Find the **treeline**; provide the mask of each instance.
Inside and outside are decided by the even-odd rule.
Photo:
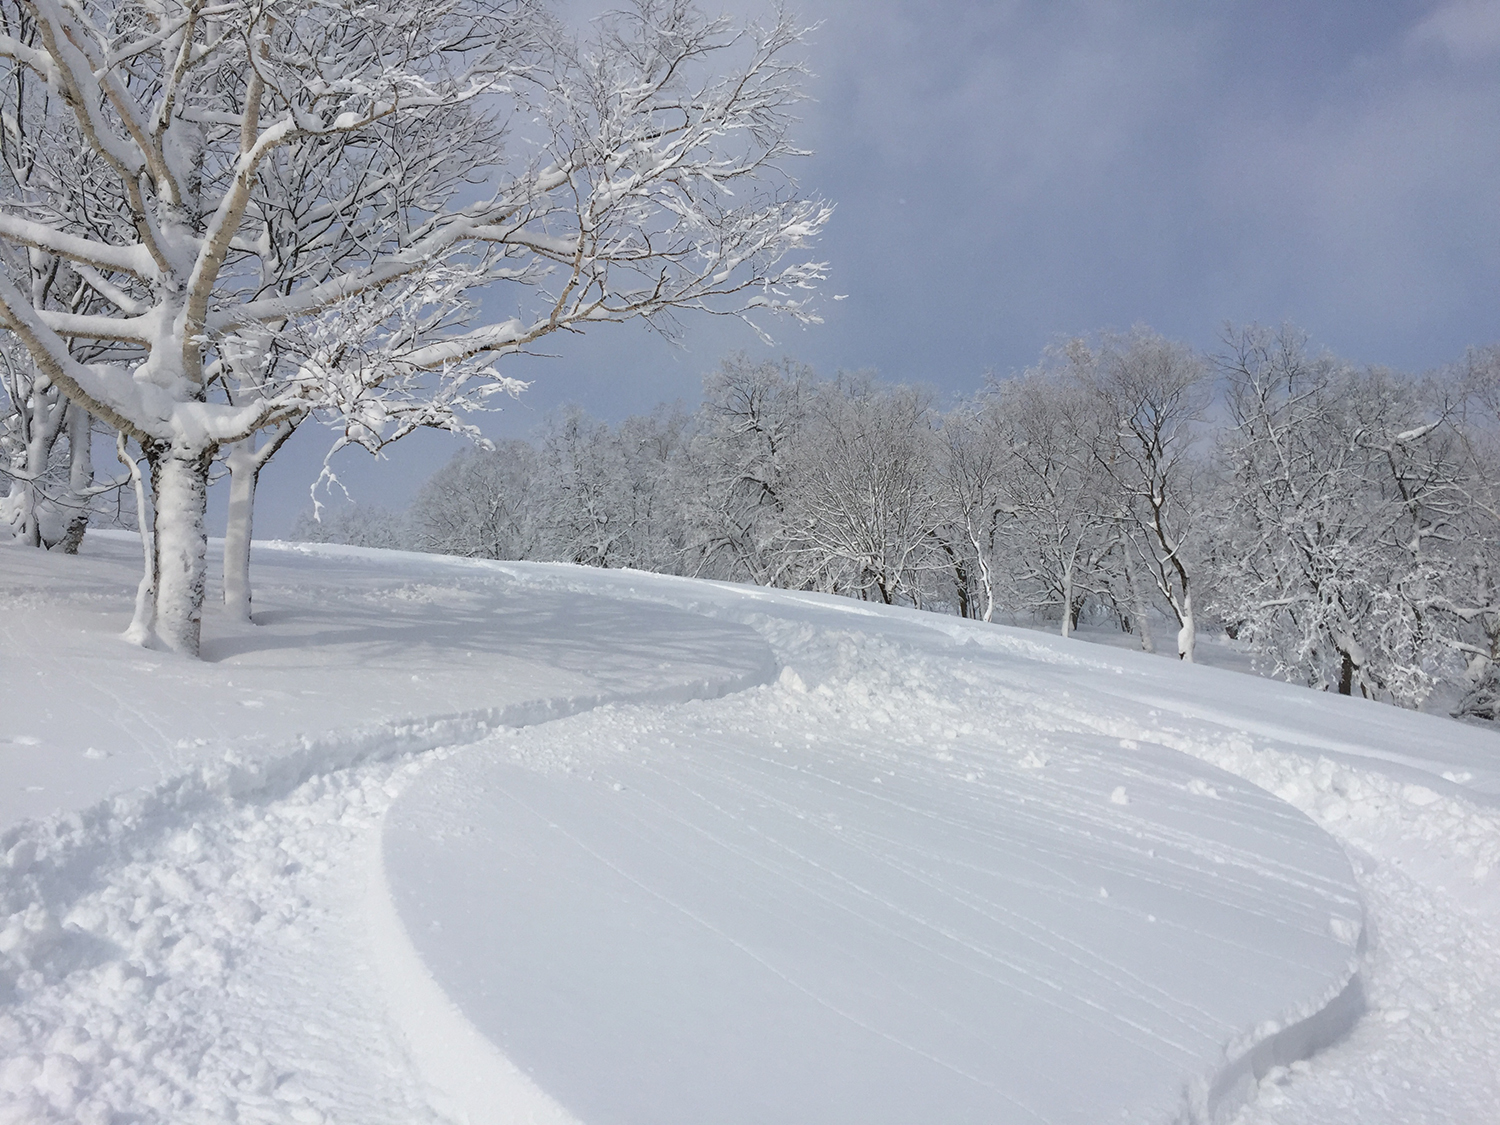
[[[1500,703],[1500,348],[1476,350],[1450,368],[1419,379],[1310,352],[1301,332],[1254,327],[1230,332],[1212,357],[1144,330],[1067,342],[1032,369],[942,410],[931,392],[853,373],[822,380],[802,365],[731,358],[705,380],[703,405],[691,413],[665,409],[611,426],[572,409],[552,419],[538,438],[465,451],[428,481],[405,518],[356,509],[332,525],[302,524],[303,536],[490,558],[570,561],[822,591],[986,619],[1050,618],[1065,636],[1083,622],[1130,631],[1148,651],[1164,645],[1191,661],[1200,629],[1221,630],[1250,649],[1263,671],[1315,687],[1418,707],[1442,684],[1460,715],[1497,720]]]

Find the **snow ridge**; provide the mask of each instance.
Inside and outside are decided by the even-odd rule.
[[[1365,984],[1359,968],[1365,951],[1366,931],[1361,925],[1358,949],[1359,959],[1352,961],[1347,981],[1328,998],[1304,1007],[1299,1018],[1263,1023],[1242,1039],[1254,1040],[1248,1048],[1237,1042],[1227,1051],[1224,1065],[1208,1079],[1189,1086],[1185,1093],[1183,1125],[1217,1125],[1226,1122],[1257,1096],[1259,1083],[1277,1068],[1285,1068],[1306,1060],[1343,1039],[1367,1011]]]
[[[1040,669],[1029,653],[966,645],[927,629],[858,628],[843,614],[810,624],[807,610],[750,603],[746,620],[769,640],[786,668],[776,683],[708,704],[597,710],[433,760],[386,816],[386,870],[413,945],[469,1017],[582,1119],[651,1115],[673,1125],[716,1109],[718,1121],[980,1119],[981,1112],[1023,1113],[1038,1120],[1093,1120],[1090,1113],[1147,1122],[1223,1120],[1254,1090],[1266,1060],[1314,1049],[1359,1014],[1354,983],[1362,921],[1347,862],[1326,836],[1300,814],[1177,751],[1089,735],[1051,680],[1055,713],[1039,705],[1049,678],[1077,666],[1049,661]],[[1235,931],[1260,915],[1259,896],[1268,891],[1305,914],[1328,958],[1305,979],[1310,995],[1267,1022],[1265,1006],[1223,1007],[1213,997],[1257,952]],[[738,982],[764,975],[766,986],[718,1000],[722,1013],[684,1032],[680,1026],[637,1027],[643,1057],[588,998],[633,975],[652,998],[681,983],[678,964],[650,965],[651,949],[679,948],[682,940],[706,955],[694,995],[723,997]],[[558,1015],[555,997],[544,982],[573,967],[593,964],[617,939],[579,942],[593,902],[610,901],[622,879],[660,901],[680,904],[609,931],[639,945],[644,960],[563,990],[585,995],[582,1010]],[[779,1053],[721,1071],[726,1084],[743,1075],[774,1072],[782,1089],[769,1095],[761,1082],[733,1093],[704,1067],[735,1057],[730,1040],[777,1041],[821,1018],[817,1040],[829,1057],[882,1057],[886,1075],[858,1084],[824,1071],[795,1087],[801,1068]],[[853,970],[865,918],[915,980],[930,980],[924,960],[981,1001],[917,999],[896,1018]],[[1174,943],[1186,919],[1162,906],[1180,892],[1227,910],[1214,956],[1234,959],[1185,972],[1127,951],[1136,943]],[[486,967],[482,1000],[460,952],[501,924],[519,977]],[[1066,1027],[1007,1045],[983,1029],[998,1011]],[[1077,869],[1111,885],[1053,884],[1045,856],[1098,855]],[[793,947],[766,923],[781,915],[821,953],[817,969],[787,951]],[[768,865],[778,872],[768,900],[716,896],[713,886],[753,888]],[[1279,861],[1256,834],[1278,817],[1276,832],[1302,843]],[[433,890],[433,878],[493,867],[493,879]],[[707,1053],[668,1080],[663,1059],[696,1057],[688,1044]],[[1091,1060],[1082,1083],[1055,1049]],[[1218,1055],[1201,1084],[1171,1087]],[[757,999],[778,988],[796,1016]],[[555,930],[537,912],[569,902]],[[1139,1037],[1135,1055],[1118,1048],[1118,1034]],[[447,916],[442,902],[485,904]],[[554,949],[572,948],[555,967],[544,963]],[[954,1082],[953,1074],[988,1075],[988,1082]],[[1320,943],[1299,938],[1275,956]],[[1031,1080],[1040,1067],[1069,1077]],[[820,901],[839,916],[817,923]],[[557,841],[575,838],[595,860]],[[715,1050],[716,1029],[735,1028]],[[551,829],[539,838],[522,821]]]

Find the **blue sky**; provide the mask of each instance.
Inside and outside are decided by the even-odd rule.
[[[517,361],[513,371],[534,383],[522,400],[485,424],[493,435],[523,434],[564,401],[613,419],[673,399],[693,402],[701,376],[731,350],[804,359],[822,371],[873,367],[888,379],[928,383],[947,395],[973,390],[987,373],[1021,370],[1057,337],[1142,323],[1211,351],[1224,322],[1295,320],[1320,344],[1357,361],[1422,371],[1500,337],[1500,0],[1269,0],[1230,2],[802,0],[797,13],[818,26],[805,51],[813,77],[798,138],[816,152],[794,168],[805,190],[836,202],[837,212],[818,253],[833,266],[821,327],[772,326],[773,347],[733,321],[689,321],[677,347],[636,326],[608,326],[555,343],[556,358]],[[457,447],[454,438],[424,434],[376,464],[353,453],[340,465],[358,500],[398,508]],[[325,436],[304,433],[264,473],[258,532],[281,534],[305,504]],[[762,10],[724,0],[734,14]]]

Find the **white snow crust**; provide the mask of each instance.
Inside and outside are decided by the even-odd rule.
[[[1494,735],[1443,721],[1136,654],[833,599],[558,566],[485,564],[330,547],[257,546],[257,627],[208,618],[203,664],[124,644],[137,557],[130,540],[91,536],[82,560],[8,549],[0,557],[0,778],[0,1121],[995,1121],[1485,1122],[1500,1098],[1500,823]]]

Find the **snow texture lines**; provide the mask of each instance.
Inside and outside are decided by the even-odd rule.
[[[1355,969],[1363,915],[1344,854],[1306,818],[1271,796],[1169,749],[1133,748],[1037,713],[1031,689],[997,690],[1024,662],[974,658],[930,634],[926,646],[893,642],[873,631],[794,630],[778,685],[675,708],[609,707],[479,743],[429,767],[391,810],[383,836],[389,885],[415,948],[464,1013],[574,1115],[586,1121],[1157,1121],[1229,1109],[1250,1090],[1214,1079],[1353,986],[1320,1034],[1334,1037],[1359,1013]],[[503,934],[503,952],[476,957],[491,934]]]

